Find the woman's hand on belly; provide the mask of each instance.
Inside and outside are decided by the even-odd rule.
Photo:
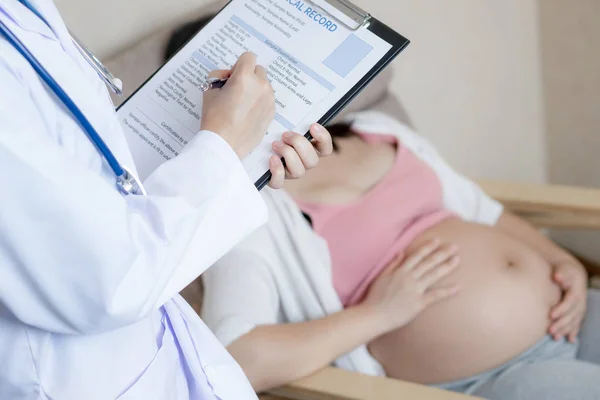
[[[437,383],[461,379],[497,367],[521,353],[541,339],[548,331],[550,320],[550,310],[560,301],[560,289],[552,280],[552,265],[528,246],[495,228],[466,222],[459,219],[448,219],[425,232],[409,245],[409,251],[434,238],[457,245],[460,257],[460,267],[450,278],[462,286],[460,294],[425,310],[408,325],[378,338],[369,344],[370,352],[384,367],[389,376],[421,383]],[[443,280],[439,284],[448,283]]]
[[[549,331],[556,341],[566,337],[573,343],[577,340],[576,339],[586,312],[587,302],[587,273],[582,265],[575,262],[566,262],[555,266],[553,274],[553,278],[563,292],[563,297],[560,303],[552,310],[551,315],[552,322]]]
[[[527,222],[513,214],[505,211],[498,220],[496,227],[514,239],[530,247],[552,267],[552,279],[562,294],[562,299],[554,305],[550,315],[551,321],[547,331],[557,340],[563,339],[566,335],[570,341],[574,342],[576,338],[586,310],[587,290],[587,274],[582,264],[571,254],[553,242]]]
[[[441,246],[439,240],[433,240],[406,256],[402,254],[395,258],[370,286],[367,296],[361,304],[357,306],[368,310],[369,313],[377,315],[385,333],[407,325],[428,307],[456,295],[459,290],[458,285],[452,284],[439,285],[440,281],[447,278],[455,271],[459,264],[456,246]]]
[[[303,322],[259,326],[230,344],[227,348],[241,366],[257,392],[280,386],[312,374],[352,350],[407,324],[430,305],[438,304],[457,293],[458,287],[448,284],[440,285],[441,280],[452,276],[458,265],[457,250],[454,246],[440,246],[439,240],[422,246],[405,258],[398,257],[372,285],[368,294],[363,302],[322,318]]]

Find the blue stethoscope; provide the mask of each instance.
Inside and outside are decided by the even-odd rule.
[[[116,176],[116,186],[123,195],[146,195],[143,186],[137,177],[124,166],[120,164],[112,152],[86,117],[75,103],[27,48],[10,29],[0,20],[0,31],[16,49],[30,64],[41,78],[64,104],[95,146],[105,159]],[[71,35],[76,48],[90,64],[103,80],[118,94],[122,94],[122,86],[121,81],[113,77],[110,73],[90,51]],[[39,18],[51,29],[50,25],[46,20],[28,0],[18,0]]]

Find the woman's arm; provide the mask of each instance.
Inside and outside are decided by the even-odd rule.
[[[227,349],[241,366],[251,382],[254,389],[259,392],[288,383],[309,375],[331,363],[339,357],[385,333],[383,326],[375,313],[363,306],[355,306],[318,320],[293,324],[262,326],[256,328],[230,345]]]
[[[388,267],[371,286],[367,296],[362,303],[321,319],[300,323],[257,327],[228,346],[229,351],[243,368],[255,390],[259,392],[291,382],[308,375],[326,366],[342,355],[386,333],[406,325],[427,307],[456,294],[458,287],[450,286],[428,290],[431,286],[455,270],[459,261],[454,247],[440,247],[437,241],[422,247],[407,258],[399,257],[390,263]]]

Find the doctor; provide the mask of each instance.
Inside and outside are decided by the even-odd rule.
[[[256,147],[274,114],[274,98],[263,68],[250,53],[241,56],[226,87],[206,95],[200,132],[180,156],[164,164],[143,183],[148,196],[122,193],[117,188],[114,166],[103,157],[71,109],[64,104],[5,35],[0,38],[0,399],[145,399],[207,399],[240,400],[256,398],[242,372],[178,292],[266,220],[266,208],[238,160]],[[0,22],[20,41],[70,97],[120,164],[135,167],[104,83],[76,49],[54,4],[48,0],[0,0]],[[291,135],[273,147],[286,160],[287,172],[277,157],[272,159],[273,186],[281,187],[285,173],[296,178],[317,163],[318,155],[331,153],[330,136],[316,124],[312,130],[317,150],[301,135]]]

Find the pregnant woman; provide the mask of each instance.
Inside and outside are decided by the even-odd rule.
[[[600,334],[600,292],[586,292],[587,274],[577,260],[522,220],[504,210],[473,183],[451,170],[430,144],[402,124],[383,114],[367,112],[348,118],[349,123],[329,127],[339,150],[302,180],[285,184],[288,194],[267,191],[263,194],[270,208],[270,223],[205,273],[204,320],[241,365],[257,392],[296,380],[332,363],[344,368],[416,382],[493,399],[527,400],[544,399],[600,399],[600,342],[592,337]],[[165,53],[168,58],[210,19],[205,18],[182,27],[173,36]]]
[[[379,113],[365,112],[353,115],[351,124],[330,127],[339,150],[302,181],[285,187],[289,196],[265,193],[272,214],[269,225],[220,261],[205,277],[206,290],[204,319],[241,365],[258,391],[293,381],[334,362],[350,368],[494,399],[600,399],[600,345],[590,337],[592,331],[600,332],[600,293],[590,293],[587,310],[587,274],[579,262],[522,220],[505,211],[474,184],[451,170],[424,139],[389,117]],[[353,358],[344,356],[363,344],[372,366]]]

